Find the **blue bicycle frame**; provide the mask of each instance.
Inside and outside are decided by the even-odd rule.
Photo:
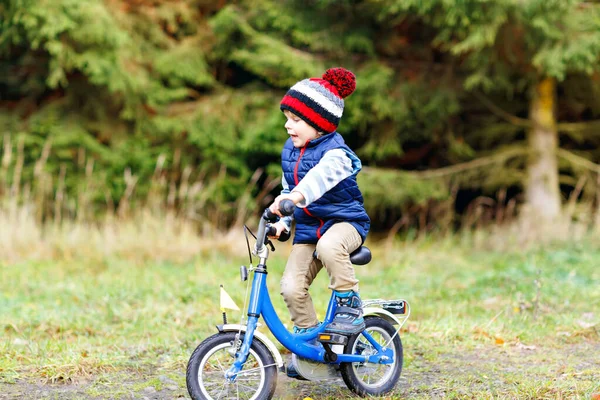
[[[332,322],[337,306],[333,292],[329,303],[324,322],[317,328],[308,333],[296,334],[289,332],[278,317],[271,301],[266,284],[267,270],[266,261],[268,257],[268,248],[264,246],[265,230],[265,221],[262,217],[257,236],[257,244],[255,252],[260,258],[260,262],[254,273],[250,298],[248,306],[248,321],[242,345],[236,355],[236,359],[232,367],[224,374],[228,380],[234,381],[247,359],[259,318],[261,314],[267,326],[274,336],[282,345],[293,353],[306,359],[325,363],[325,348],[316,339],[319,334],[324,332],[326,325]],[[389,364],[394,362],[392,349],[382,347],[367,331],[361,333],[378,352],[371,355],[337,354],[337,360],[332,364],[338,364],[344,362],[351,362]]]

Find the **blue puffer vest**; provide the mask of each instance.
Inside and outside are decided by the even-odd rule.
[[[364,242],[370,226],[370,220],[363,206],[363,198],[357,184],[356,177],[357,172],[345,179],[306,208],[296,208],[294,215],[296,223],[294,243],[315,244],[322,235],[334,224],[338,222],[347,222],[352,224],[357,230]],[[359,159],[345,143],[341,135],[334,132],[310,141],[303,148],[295,148],[290,138],[286,142],[282,152],[282,169],[290,191],[300,182],[309,170],[316,166],[326,152],[330,150],[340,148],[352,154],[354,158]]]

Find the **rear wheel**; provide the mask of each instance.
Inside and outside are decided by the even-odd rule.
[[[400,377],[403,361],[403,349],[399,334],[394,337],[396,330],[390,323],[379,317],[365,318],[366,331],[381,345],[386,345],[393,350],[393,363],[389,364],[361,363],[341,363],[340,368],[342,377],[348,388],[360,396],[380,396],[393,390]],[[348,353],[360,355],[370,355],[378,353],[373,345],[361,334],[350,337],[346,348]],[[395,338],[390,342],[391,337]]]
[[[275,390],[277,381],[277,369],[273,357],[264,344],[257,340],[253,340],[248,357],[242,369],[233,383],[225,378],[225,372],[233,365],[236,353],[240,347],[243,336],[236,340],[237,332],[225,332],[216,334],[206,339],[195,349],[188,362],[186,379],[188,391],[192,399],[196,400],[223,399],[242,399],[246,400],[271,399]]]

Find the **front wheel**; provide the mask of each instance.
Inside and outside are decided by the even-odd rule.
[[[390,364],[358,363],[342,363],[340,367],[342,378],[350,390],[362,397],[383,395],[393,390],[400,377],[403,361],[403,350],[400,335],[395,335],[396,331],[392,325],[384,319],[376,317],[366,317],[365,322],[366,330],[381,346],[386,345],[392,349],[394,362]],[[361,333],[348,338],[347,349],[350,354],[369,355],[376,354],[377,350]],[[391,337],[395,338],[390,343]]]
[[[188,391],[192,399],[197,400],[224,399],[242,399],[246,400],[265,399],[271,399],[275,390],[277,381],[277,370],[273,357],[265,345],[257,340],[253,340],[248,357],[242,369],[233,382],[231,382],[225,378],[225,372],[232,366],[239,348],[243,339],[243,334],[236,338],[237,332],[222,332],[214,335],[206,339],[195,349],[188,362],[186,379]]]

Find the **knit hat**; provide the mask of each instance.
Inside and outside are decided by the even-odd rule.
[[[280,105],[282,111],[289,110],[320,132],[331,133],[336,130],[344,109],[344,99],[355,91],[356,83],[355,75],[350,71],[343,68],[331,68],[326,71],[321,78],[313,78],[305,79],[292,86],[283,98]]]

